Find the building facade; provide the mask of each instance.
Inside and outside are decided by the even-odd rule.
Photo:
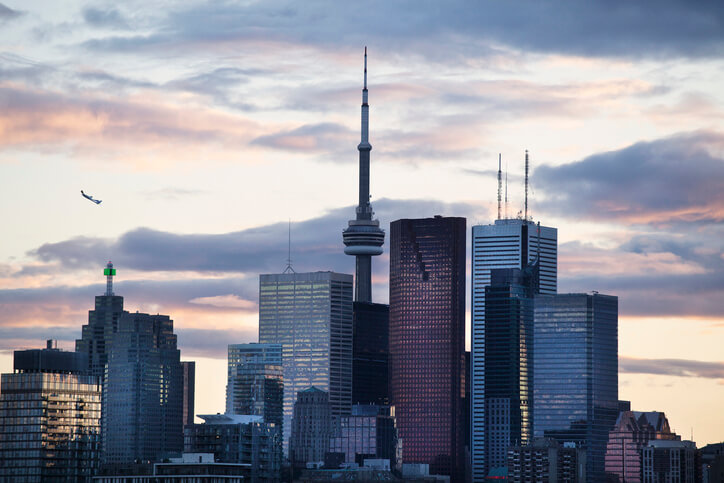
[[[642,448],[642,474],[644,483],[661,483],[665,482],[692,483],[701,481],[701,469],[697,463],[698,458],[696,444],[690,441],[652,440]]]
[[[587,476],[590,483],[605,482],[605,453],[609,433],[613,428],[618,415],[618,297],[594,293],[580,294],[539,295],[535,299],[533,366],[534,370],[533,401],[534,437],[553,437],[562,442],[575,442],[587,451]]]
[[[550,438],[536,438],[528,445],[514,445],[509,448],[507,464],[507,481],[514,483],[556,483],[560,482],[573,483],[586,483],[586,452],[581,448],[569,443],[561,444]]]
[[[332,408],[327,393],[315,387],[311,387],[298,392],[298,396],[294,406],[290,444],[290,460],[295,467],[303,467],[310,462],[323,462],[329,448],[330,440],[333,434]]]
[[[388,460],[390,468],[396,468],[398,443],[394,411],[394,407],[373,405],[353,405],[351,416],[342,416],[337,433],[330,440],[329,452],[343,454],[345,463],[357,463],[360,467],[364,465],[364,459],[381,459]]]
[[[181,363],[183,375],[183,396],[182,409],[183,415],[182,417],[184,426],[191,424],[194,424],[195,408],[195,361],[182,361]]]
[[[389,305],[358,302],[354,302],[353,309],[353,371],[352,404],[362,404],[389,405]]]
[[[492,269],[525,269],[530,263],[538,265],[538,275],[535,281],[538,293],[555,294],[557,290],[557,229],[538,225],[521,219],[499,219],[490,225],[477,225],[472,227],[471,300],[471,422],[471,439],[470,443],[473,478],[477,481],[485,478],[488,465],[486,460],[485,405],[485,287],[490,285]]]
[[[14,351],[14,373],[1,375],[0,387],[0,481],[26,482],[57,481],[81,481],[89,479],[99,467],[100,447],[101,387],[99,378],[88,374],[88,362],[86,353],[64,352],[53,348],[49,341],[48,348],[39,350]]]
[[[260,275],[259,324],[259,342],[263,344],[281,344],[284,388],[284,420],[283,425],[285,454],[288,450],[293,409],[298,392],[313,386],[328,393],[333,416],[349,415],[351,409],[352,387],[352,300],[353,279],[351,275],[330,272],[292,273]]]
[[[102,432],[103,436],[103,463],[130,463],[136,461],[157,461],[170,453],[180,453],[183,449],[183,373],[176,337],[173,333],[173,321],[167,316],[138,313],[126,314],[119,320],[118,331],[113,335],[103,392]]]
[[[433,218],[396,220],[391,225],[390,264],[390,324],[389,335],[390,401],[396,410],[398,434],[402,441],[403,463],[429,464],[431,474],[450,475],[452,481],[461,481],[464,477],[463,406],[465,367],[465,275],[466,245],[465,241],[466,219],[437,216]]]

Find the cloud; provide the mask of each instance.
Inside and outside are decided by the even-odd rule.
[[[619,357],[619,371],[622,373],[628,373],[662,375],[685,377],[694,377],[703,378],[724,379],[724,362],[713,362],[679,359],[642,359],[627,357]]]
[[[14,10],[8,7],[2,3],[0,3],[0,23],[16,18],[22,14],[20,11]]]
[[[333,123],[321,123],[304,125],[294,129],[261,136],[253,140],[251,143],[292,152],[343,152],[355,143],[355,133],[344,126]],[[351,160],[355,158],[346,156],[345,160]]]
[[[88,7],[83,10],[83,17],[86,23],[95,27],[101,27],[117,29],[130,29],[127,19],[115,8],[104,10]]]
[[[190,300],[189,302],[194,304],[205,305],[224,308],[231,308],[249,311],[254,311],[258,305],[250,301],[242,299],[235,295],[231,294],[227,294],[225,295],[221,295],[209,297],[198,297]]]
[[[538,204],[543,211],[567,217],[584,218],[600,221],[616,221],[628,224],[648,224],[658,226],[681,222],[688,223],[718,223],[724,220],[724,135],[716,132],[696,132],[677,135],[649,142],[640,142],[617,151],[593,155],[582,160],[558,166],[540,166],[532,176],[546,197]]]
[[[226,359],[228,354],[228,344],[234,344],[256,342],[258,339],[258,328],[255,327],[243,330],[226,330],[200,329],[190,329],[182,328],[175,330],[178,336],[178,346],[182,352],[182,357],[204,357],[220,359]]]

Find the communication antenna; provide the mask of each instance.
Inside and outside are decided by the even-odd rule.
[[[529,160],[528,149],[525,152],[525,191],[524,214],[524,219],[527,223],[528,219],[528,198],[529,176]]]
[[[283,272],[284,273],[296,273],[292,266],[291,251],[291,220],[289,220],[288,231],[288,251],[287,266]]]
[[[497,197],[497,219],[500,220],[501,218],[501,198],[502,182],[501,159],[501,153],[499,153],[499,167],[497,175],[498,186]]]
[[[507,162],[506,162],[505,183],[505,219],[508,219],[509,215],[508,214],[508,177]]]

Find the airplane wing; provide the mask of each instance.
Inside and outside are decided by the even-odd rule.
[[[81,193],[83,197],[93,202],[98,205],[99,204],[103,201],[100,200],[97,200],[95,199],[91,196],[84,193],[82,189],[81,192]]]

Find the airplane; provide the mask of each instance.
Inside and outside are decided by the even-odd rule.
[[[91,196],[84,193],[82,189],[81,192],[82,196],[91,201],[97,204],[99,204],[103,201],[101,200],[97,200],[95,199]]]

